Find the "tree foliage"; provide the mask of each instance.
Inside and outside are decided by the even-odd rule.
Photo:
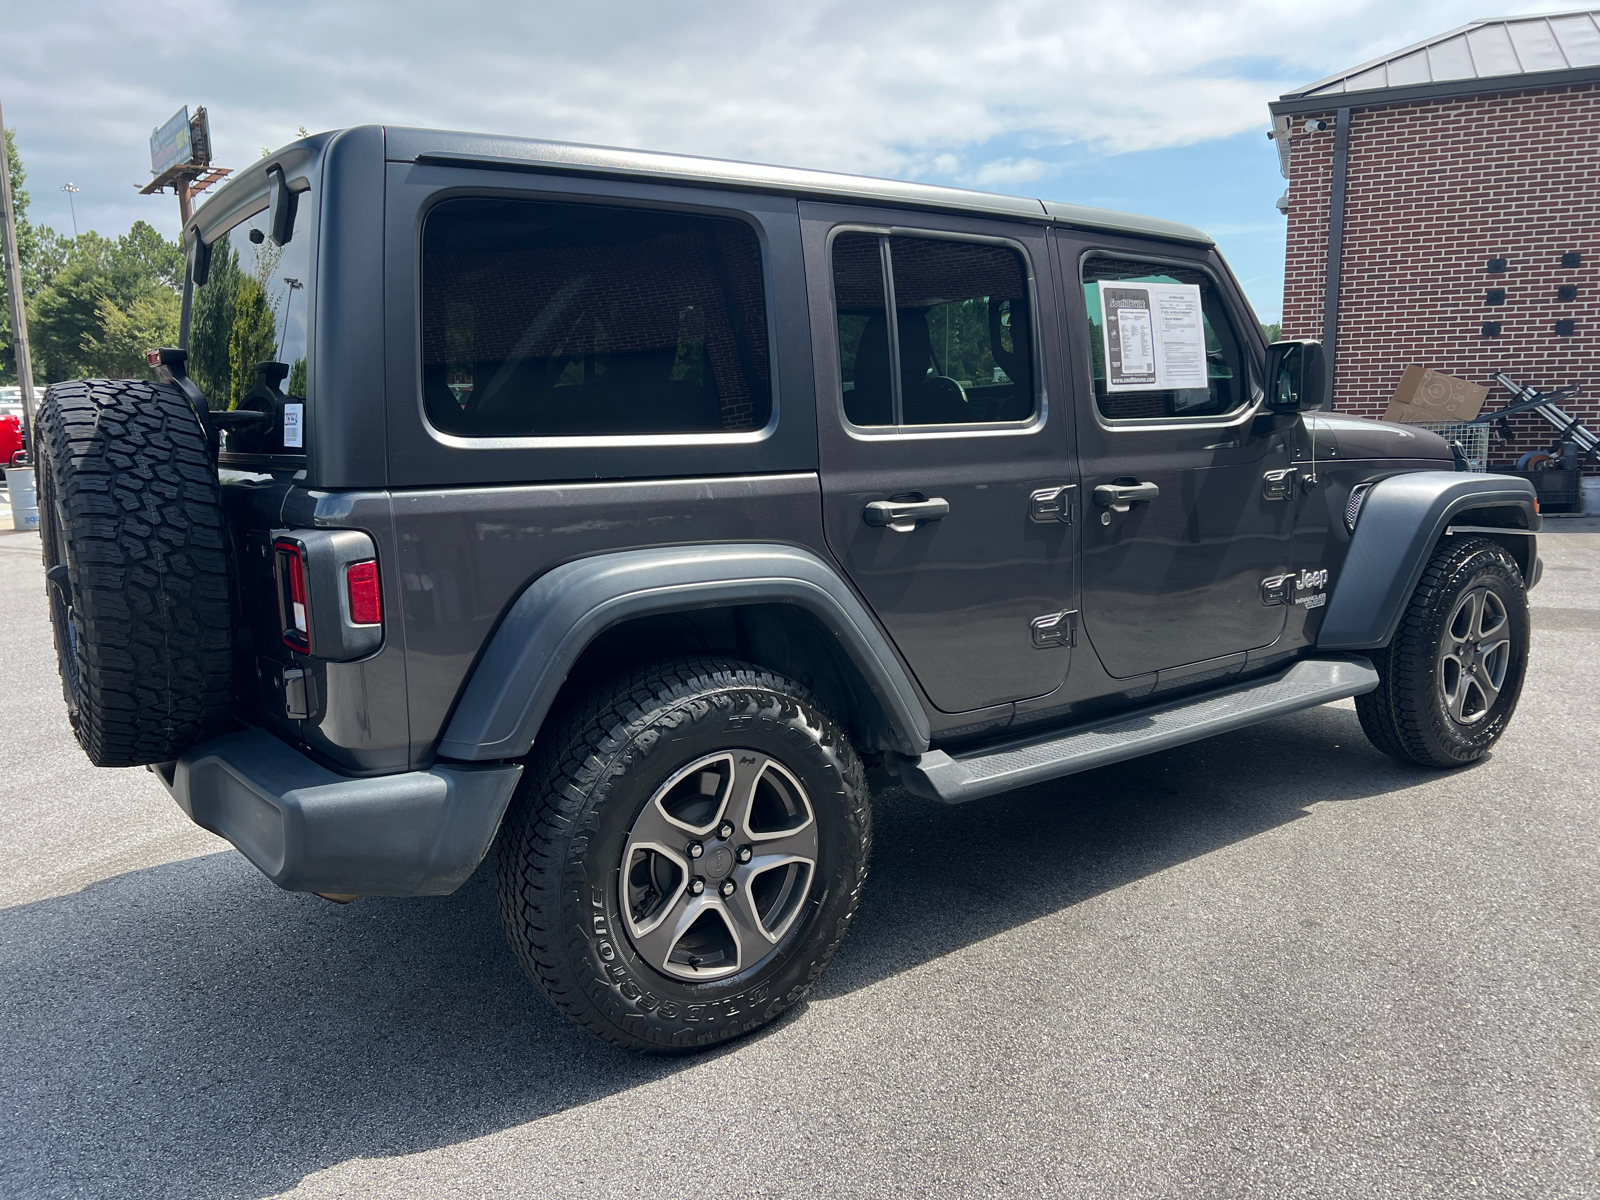
[[[177,343],[184,260],[182,248],[145,222],[136,221],[128,233],[112,239],[91,231],[69,238],[26,220],[30,197],[24,186],[26,174],[15,147],[13,131],[5,131],[5,143],[13,191],[23,295],[27,306],[34,375],[41,382],[87,377],[129,378],[147,375],[146,350]],[[16,380],[5,279],[0,275],[0,338],[7,350],[0,377],[9,382]]]

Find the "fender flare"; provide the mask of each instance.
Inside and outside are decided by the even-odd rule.
[[[816,555],[792,545],[754,543],[688,546],[609,553],[572,561],[541,575],[518,596],[495,631],[463,691],[437,751],[441,757],[473,762],[517,758],[527,753],[570,670],[593,639],[610,626],[635,617],[691,609],[758,603],[793,603],[814,615],[835,639],[884,710],[892,739],[905,754],[920,754],[930,746],[930,725],[914,686],[891,646],[862,604],[834,570]]]
[[[1457,513],[1496,508],[1514,510],[1519,520],[1506,533],[1517,536],[1538,532],[1541,526],[1532,483],[1524,479],[1506,476],[1438,471],[1421,471],[1392,476],[1373,484],[1363,501],[1350,546],[1317,637],[1316,646],[1322,650],[1360,650],[1380,647],[1392,640],[1404,610],[1435,547]],[[1529,564],[1534,561],[1534,546],[1527,549]]]

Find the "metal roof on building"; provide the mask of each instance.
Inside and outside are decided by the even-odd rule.
[[[1284,100],[1332,96],[1373,90],[1502,78],[1600,67],[1600,8],[1514,18],[1479,20],[1284,94]]]

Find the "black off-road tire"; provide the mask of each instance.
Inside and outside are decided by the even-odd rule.
[[[221,492],[206,438],[196,415],[175,386],[130,380],[57,383],[48,389],[37,419],[40,527],[50,609],[64,693],[76,738],[97,766],[131,766],[167,762],[228,725],[231,691],[231,598]]]
[[[1440,542],[1423,574],[1389,645],[1371,655],[1381,679],[1378,689],[1357,698],[1357,710],[1364,732],[1377,749],[1401,761],[1436,768],[1455,768],[1476,762],[1489,752],[1508,726],[1519,699],[1527,667],[1530,629],[1525,582],[1517,563],[1503,547],[1481,538],[1449,537]],[[1488,592],[1503,610],[1509,651],[1497,696],[1468,724],[1456,720],[1449,710],[1446,669],[1441,659],[1452,640],[1450,623],[1465,596]]]
[[[621,674],[545,725],[500,831],[497,864],[499,903],[508,938],[524,970],[561,1011],[589,1031],[619,1046],[642,1051],[683,1052],[725,1041],[765,1025],[802,998],[831,960],[856,910],[867,872],[871,835],[870,810],[862,764],[843,732],[800,684],[761,668],[729,659],[695,658],[654,663]],[[768,756],[802,785],[815,814],[817,864],[787,933],[762,958],[731,976],[706,982],[670,977],[640,954],[622,912],[623,861],[631,831],[668,782],[709,755],[746,749]],[[706,862],[716,849],[707,838]]]

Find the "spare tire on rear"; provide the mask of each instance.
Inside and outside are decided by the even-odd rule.
[[[201,421],[176,386],[133,380],[92,380],[51,385],[37,416],[40,526],[50,610],[65,698],[77,740],[97,766],[127,766],[167,762],[228,725],[231,690],[231,596],[220,484]]]

